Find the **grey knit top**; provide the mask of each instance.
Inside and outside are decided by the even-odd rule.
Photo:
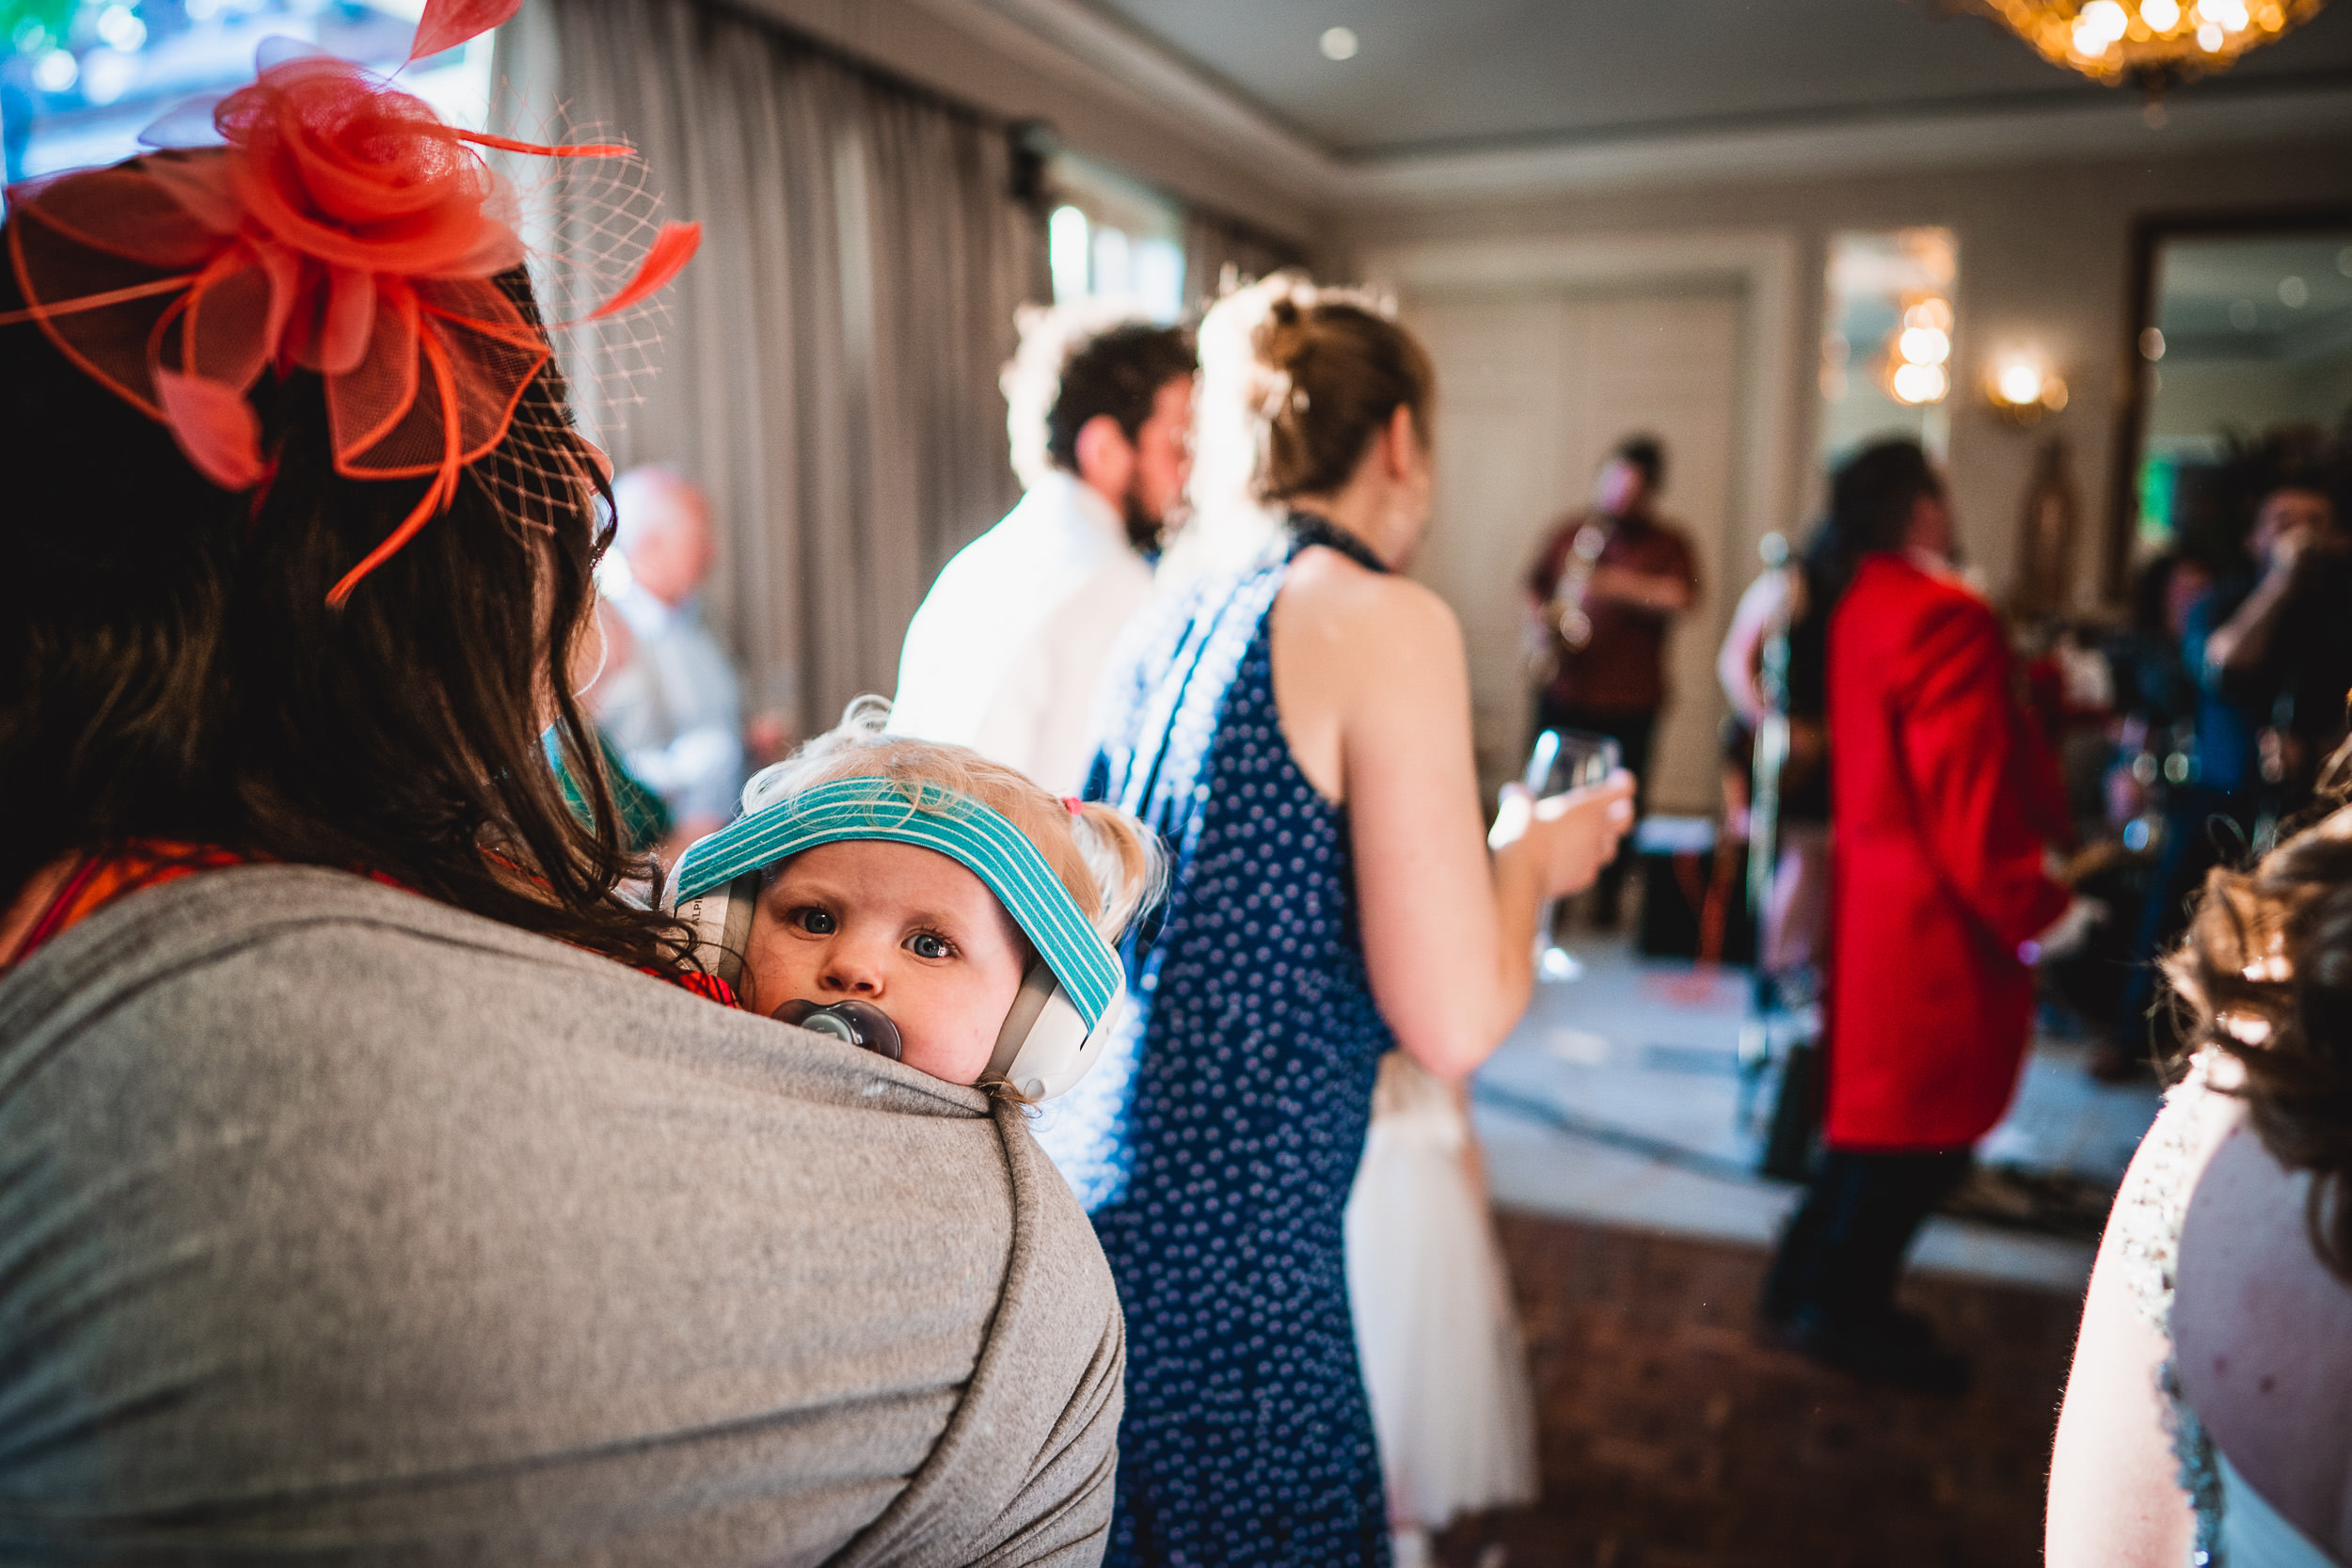
[[[125,898],[71,929],[0,980],[0,1561],[596,1564],[1093,1564],[1102,1553],[1121,1401],[1123,1330],[1113,1286],[1086,1218],[1014,1110],[838,1043],[725,1008],[609,961],[350,875],[260,865],[205,874]]]

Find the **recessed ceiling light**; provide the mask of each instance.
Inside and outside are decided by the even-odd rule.
[[[1335,26],[1324,31],[1319,41],[1320,50],[1326,57],[1334,61],[1343,61],[1352,58],[1359,51],[1359,41],[1356,33],[1346,26]]]

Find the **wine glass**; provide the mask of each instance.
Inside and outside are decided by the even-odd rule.
[[[1538,799],[1604,782],[1621,766],[1622,752],[1618,742],[1611,737],[1584,731],[1546,729],[1537,736],[1521,782]],[[1552,933],[1559,908],[1557,900],[1547,903],[1538,914],[1535,960],[1538,978],[1546,982],[1564,982],[1577,978],[1583,972],[1581,962],[1555,941]]]

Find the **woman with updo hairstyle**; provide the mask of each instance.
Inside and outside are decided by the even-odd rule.
[[[2046,1560],[2055,1568],[2175,1568],[2185,1563],[2247,1568],[2324,1568],[2352,1559],[2352,807],[2341,807],[2244,870],[2212,871],[2181,946],[2165,963],[2187,1054],[2119,1194],[2093,1272],[2057,1438],[2050,1482]],[[2341,800],[2348,752],[2330,765]]]
[[[1206,483],[1245,482],[1280,524],[1251,560],[1173,591],[1099,707],[1104,739],[1088,790],[1152,825],[1170,852],[1170,888],[1126,944],[1131,1009],[1102,1065],[1043,1119],[1040,1134],[1092,1214],[1127,1312],[1130,1366],[1109,1562],[1377,1563],[1389,1560],[1381,1469],[1349,1312],[1343,1224],[1384,1053],[1400,1049],[1441,1080],[1459,1080],[1481,1063],[1516,1023],[1530,998],[1538,909],[1590,883],[1628,824],[1629,778],[1541,802],[1515,791],[1488,832],[1473,764],[1467,666],[1457,620],[1437,595],[1401,574],[1430,523],[1435,378],[1425,350],[1370,297],[1280,276],[1225,298],[1203,322],[1203,434],[1231,433],[1248,456],[1226,469],[1204,449]]]

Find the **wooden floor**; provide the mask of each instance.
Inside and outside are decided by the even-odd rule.
[[[1752,1310],[1766,1259],[1756,1249],[1504,1212],[1498,1218],[1526,1330],[1540,1414],[1544,1495],[1535,1508],[1459,1524],[1438,1543],[1441,1561],[1463,1568],[1494,1568],[1497,1544],[1509,1568],[2005,1568],[2038,1563],[2046,1458],[2080,1304],[2067,1296],[1931,1275],[1909,1282],[1906,1299],[1975,1359],[1975,1387],[1952,1400],[1867,1388],[1753,1339]]]

